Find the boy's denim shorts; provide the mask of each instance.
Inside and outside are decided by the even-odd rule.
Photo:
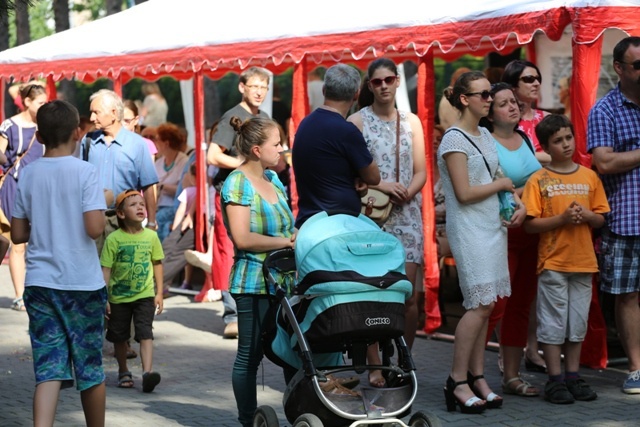
[[[94,291],[66,291],[34,286],[27,286],[23,295],[29,318],[29,330],[32,346],[36,384],[48,381],[62,381],[62,388],[73,387],[72,367],[74,372],[78,390],[82,391],[104,382],[105,378],[102,362],[102,356],[104,325],[104,317],[107,299],[107,287]]]

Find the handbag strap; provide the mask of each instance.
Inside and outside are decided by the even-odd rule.
[[[34,133],[32,137],[26,150],[21,153],[21,154],[17,156],[16,160],[4,173],[1,179],[0,180],[0,186],[1,188],[2,184],[6,178],[13,170],[17,169],[22,158],[27,154],[34,142],[36,138],[36,134]]]
[[[400,114],[398,110],[396,109],[397,114],[396,137],[396,182],[399,182],[399,173],[400,161],[399,157],[400,137]]]
[[[453,128],[446,131],[445,135],[450,132],[455,131],[456,131],[463,135],[473,146],[481,155],[491,178],[493,179],[493,173],[492,173],[489,165],[483,153],[482,152],[472,140],[462,131],[459,129]]]

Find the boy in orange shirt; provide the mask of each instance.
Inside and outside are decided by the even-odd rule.
[[[573,162],[572,157],[575,151],[575,144],[572,124],[566,116],[554,114],[546,117],[536,126],[536,134],[542,147],[551,157],[550,164],[533,174],[526,183],[522,199],[527,209],[527,218],[524,224],[525,232],[540,233],[538,256],[537,335],[544,353],[549,379],[545,386],[544,398],[552,403],[567,404],[579,400],[585,401],[597,399],[597,395],[578,374],[581,346],[586,334],[592,287],[592,274],[598,271],[597,262],[590,229],[603,227],[605,220],[603,214],[610,212],[603,186],[595,172]],[[563,376],[561,364],[561,354],[564,346],[565,371]]]

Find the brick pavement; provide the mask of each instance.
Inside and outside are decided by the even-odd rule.
[[[107,376],[107,426],[237,426],[235,403],[231,387],[230,374],[237,341],[222,339],[221,303],[194,303],[186,296],[176,296],[166,300],[164,313],[157,317],[155,324],[154,368],[162,374],[162,381],[152,394],[141,393],[141,369],[138,358],[130,364],[136,382],[134,390],[116,388],[117,366],[113,357],[107,355],[104,359]],[[418,338],[414,346],[419,390],[412,409],[430,411],[439,417],[443,425],[458,426],[609,426],[616,427],[640,425],[639,417],[636,412],[640,406],[640,395],[624,395],[619,389],[624,373],[616,369],[596,371],[584,367],[582,374],[600,395],[596,401],[563,406],[546,403],[542,398],[527,398],[504,396],[505,401],[503,409],[486,411],[481,415],[466,415],[446,412],[442,390],[450,365],[453,346],[450,342]],[[18,427],[32,425],[31,404],[34,385],[31,354],[27,330],[28,322],[26,314],[9,310],[13,292],[7,266],[3,264],[0,268],[0,427]],[[287,425],[282,408],[283,381],[280,369],[266,360],[258,376],[258,402],[275,408],[282,426]],[[84,426],[79,394],[75,389],[62,390],[56,418],[56,426]],[[487,378],[495,390],[499,390],[500,378],[496,363],[497,353],[487,350]],[[545,376],[540,374],[525,374],[526,379],[539,386],[544,384]],[[105,344],[105,355],[111,347]]]

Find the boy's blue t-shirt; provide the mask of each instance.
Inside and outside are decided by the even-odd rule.
[[[90,211],[106,209],[103,190],[98,181],[97,171],[93,165],[71,156],[63,157],[44,157],[28,165],[21,172],[16,194],[13,217],[28,220],[31,226],[31,230],[26,255],[26,273],[25,286],[37,286],[60,290],[79,291],[93,291],[105,286],[95,242],[86,232],[84,222],[83,214]]]

